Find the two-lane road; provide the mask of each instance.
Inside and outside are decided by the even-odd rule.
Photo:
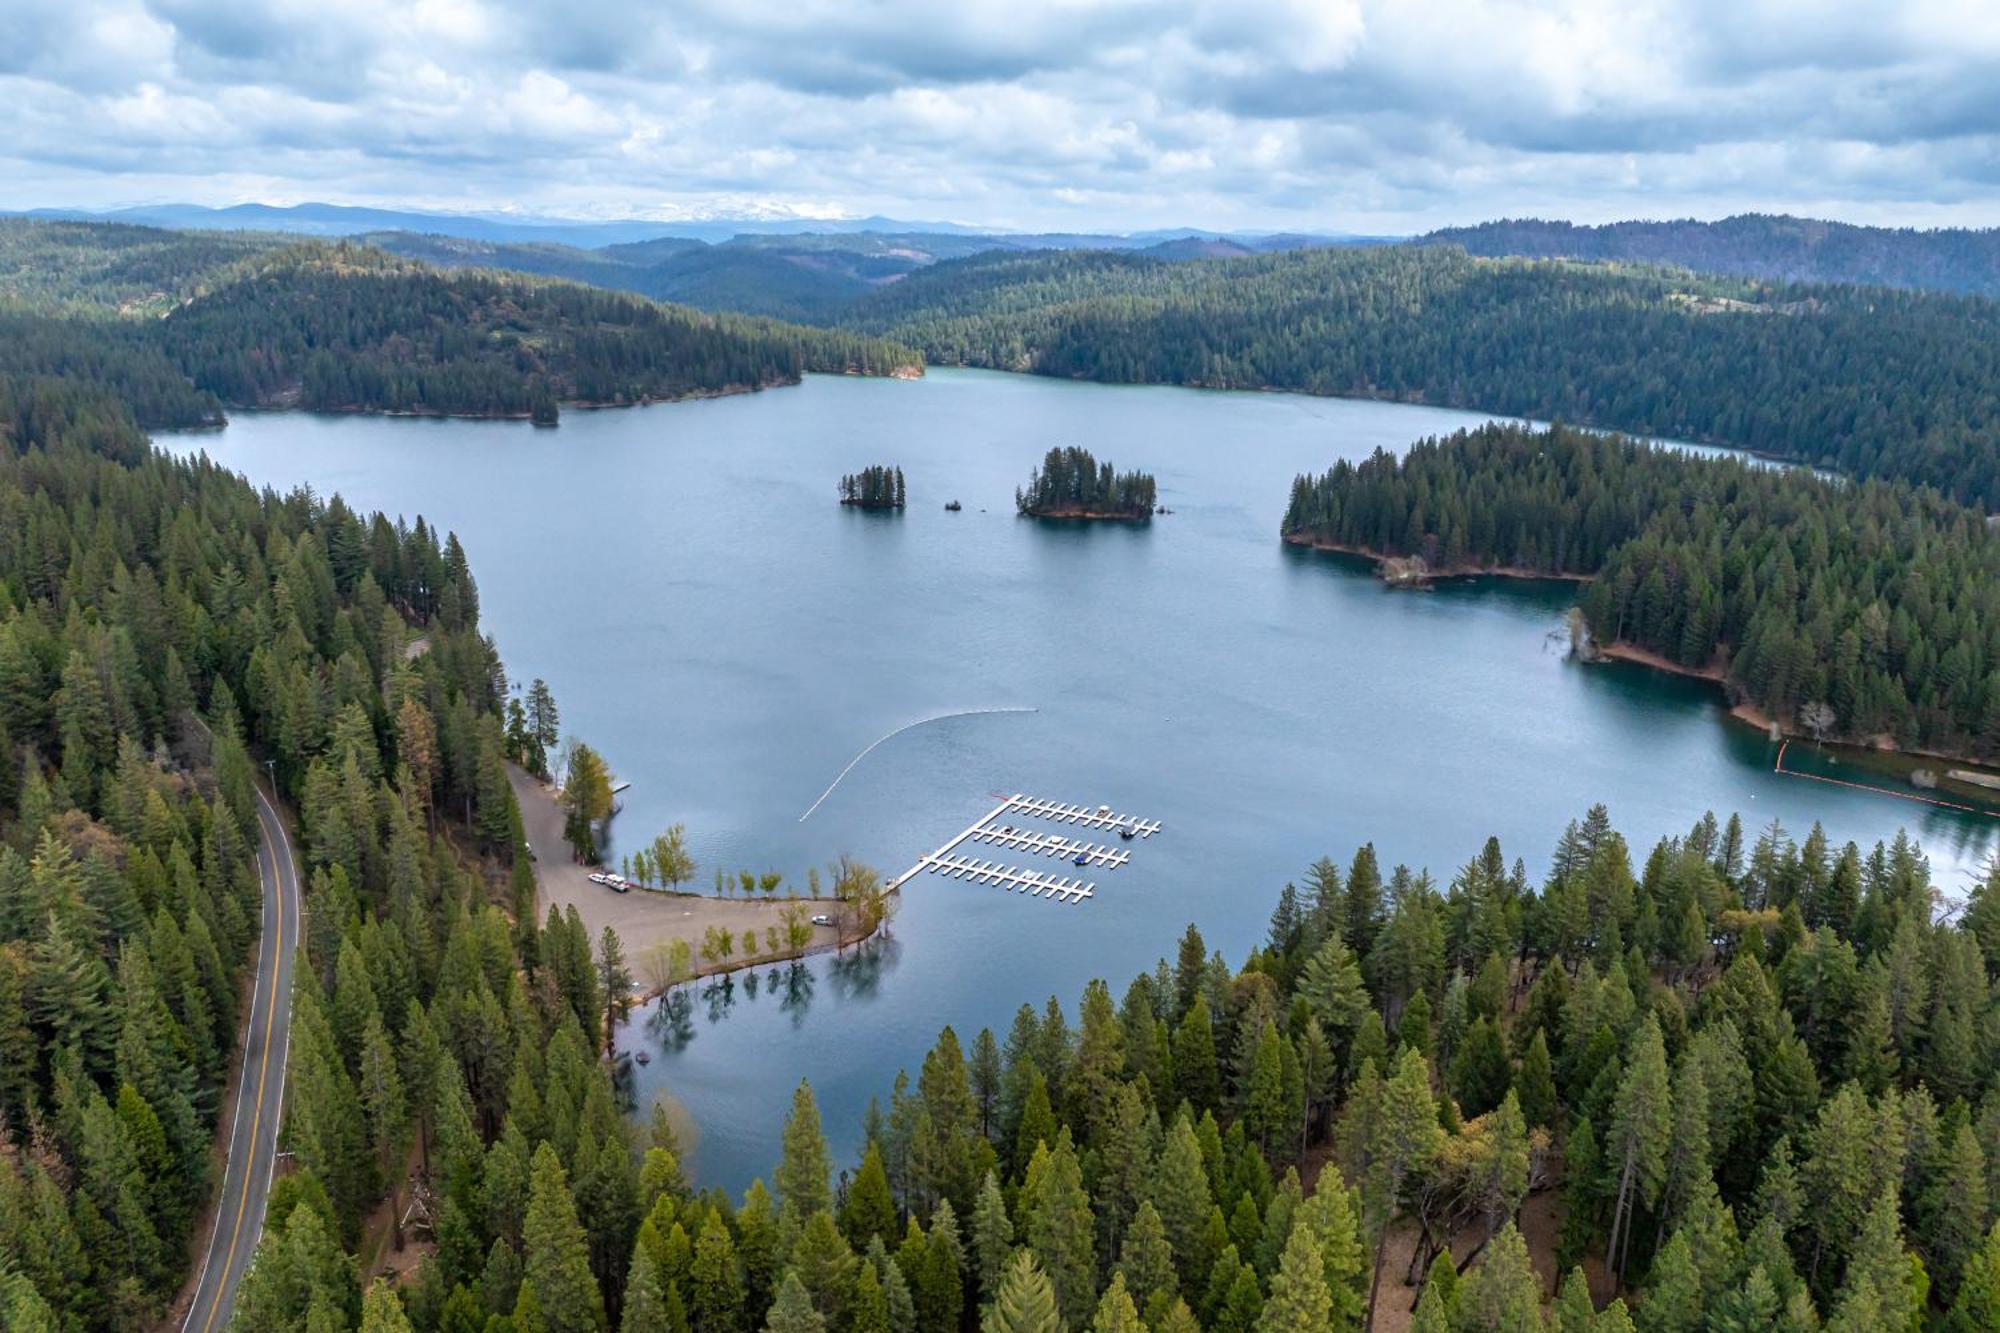
[[[277,1157],[291,1019],[293,960],[302,938],[299,882],[290,839],[279,811],[260,786],[258,790],[259,866],[262,885],[262,926],[255,986],[244,1039],[222,1191],[192,1305],[183,1324],[184,1333],[219,1333],[230,1324],[238,1284],[248,1267],[263,1229],[266,1202]]]

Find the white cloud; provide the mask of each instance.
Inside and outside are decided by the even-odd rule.
[[[250,198],[656,215],[746,207],[810,216],[871,213],[1047,228],[1202,224],[1390,231],[1524,212],[1601,219],[1768,208],[1895,222],[2000,223],[2000,6],[1975,0],[1309,0],[680,0],[670,7],[592,0],[9,0],[0,7],[0,205],[103,205],[175,198],[220,204]]]

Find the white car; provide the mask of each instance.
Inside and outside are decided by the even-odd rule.
[[[832,918],[825,914],[818,914],[811,917],[811,924],[818,926],[831,926],[834,924]]]
[[[587,877],[589,881],[601,885],[609,884],[610,877],[602,872],[590,872]]]

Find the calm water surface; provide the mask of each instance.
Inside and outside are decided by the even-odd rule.
[[[632,786],[616,830],[634,844],[681,820],[703,869],[777,869],[793,879],[847,851],[895,873],[994,805],[994,790],[1112,806],[1164,821],[1123,870],[1096,873],[1096,900],[1074,908],[925,876],[907,890],[891,938],[862,959],[745,974],[638,1018],[624,1041],[652,1048],[641,1096],[667,1091],[691,1112],[700,1134],[688,1165],[701,1181],[739,1188],[770,1167],[791,1086],[810,1077],[843,1161],[859,1142],[862,1110],[951,1023],[964,1037],[1056,992],[1070,1009],[1091,975],[1124,981],[1171,949],[1188,920],[1235,961],[1260,937],[1278,888],[1322,853],[1345,860],[1360,841],[1445,879],[1493,833],[1538,876],[1565,821],[1601,799],[1638,852],[1711,810],[1872,842],[1906,825],[1922,837],[1946,890],[1959,892],[1983,853],[1984,821],[1770,773],[1771,746],[1725,718],[1713,690],[1638,668],[1574,666],[1550,638],[1573,591],[1560,585],[1466,580],[1423,594],[1388,592],[1357,563],[1282,547],[1276,533],[1293,475],[1485,420],[1467,413],[1342,400],[1079,384],[978,372],[934,372],[919,382],[825,379],[753,396],[566,417],[554,432],[511,423],[245,414],[220,434],[168,438],[282,489],[301,483],[457,531],[479,575],[484,619],[516,674],[550,680],[567,730],[595,742]],[[1147,526],[1041,524],[1014,516],[1011,496],[1049,446],[1069,443],[1155,473],[1172,515]],[[905,468],[911,508],[895,517],[836,506],[838,475],[880,461]],[[939,713],[1033,708],[928,722],[879,745],[802,824],[799,817],[860,750],[892,730]]]

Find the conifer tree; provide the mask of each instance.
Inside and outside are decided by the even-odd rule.
[[[1525,1241],[1511,1222],[1490,1243],[1480,1262],[1465,1279],[1457,1299],[1455,1327],[1463,1333],[1524,1333],[1541,1328],[1541,1288],[1529,1258]]]
[[[1145,1327],[1140,1318],[1139,1310],[1127,1288],[1122,1273],[1116,1273],[1113,1277],[1098,1305],[1090,1326],[1090,1333],[1144,1333]]]
[[[1079,1163],[1065,1130],[1054,1149],[1038,1154],[1037,1164],[1031,1164],[1023,1199],[1023,1237],[1053,1287],[1065,1321],[1079,1326],[1088,1320],[1095,1305],[1095,1275],[1094,1226],[1089,1197],[1084,1189]]]
[[[1634,1208],[1641,1200],[1651,1207],[1664,1181],[1671,1128],[1672,1109],[1663,1041],[1657,1021],[1648,1013],[1635,1040],[1632,1057],[1620,1082],[1613,1110],[1612,1130],[1606,1145],[1608,1161],[1616,1166],[1618,1185],[1611,1230],[1606,1252],[1615,1272],[1621,1273],[1629,1246],[1630,1220]]]
[[[1332,1327],[1332,1297],[1326,1285],[1323,1259],[1311,1228],[1296,1225],[1288,1241],[1277,1273],[1271,1283],[1269,1300],[1265,1304],[1258,1326],[1259,1333],[1320,1333]]]
[[[886,1239],[898,1234],[897,1213],[879,1147],[871,1140],[865,1147],[861,1164],[848,1186],[840,1208],[840,1227],[850,1243],[858,1248],[865,1249],[870,1239],[879,1235]]]
[[[1064,1326],[1054,1287],[1036,1264],[1031,1252],[1025,1249],[1016,1252],[1004,1273],[995,1299],[985,1313],[982,1323],[983,1333],[1060,1333]]]
[[[719,1212],[710,1206],[694,1246],[689,1276],[688,1312],[692,1325],[706,1333],[737,1333],[741,1330],[744,1299],[743,1281],[732,1238]]]
[[[1366,1152],[1370,1167],[1364,1190],[1369,1212],[1369,1230],[1376,1236],[1373,1277],[1368,1299],[1369,1325],[1378,1300],[1389,1224],[1397,1211],[1405,1181],[1424,1170],[1440,1147],[1443,1138],[1431,1092],[1429,1067],[1421,1053],[1406,1050],[1398,1061],[1394,1077],[1381,1085],[1378,1104],[1368,1109],[1370,1124]]]
[[[973,1255],[981,1300],[990,1302],[996,1296],[1007,1260],[1012,1252],[1014,1232],[996,1173],[989,1171],[984,1178],[975,1206],[973,1217]]]
[[[809,1084],[802,1079],[794,1094],[791,1112],[785,1124],[781,1144],[781,1160],[773,1178],[776,1193],[786,1211],[800,1221],[831,1207],[830,1161],[817,1106]]]
[[[588,1240],[578,1219],[567,1176],[552,1146],[546,1141],[537,1148],[533,1164],[531,1192],[523,1230],[525,1280],[533,1284],[549,1333],[601,1333],[606,1324],[601,1292],[590,1268]]]
[[[824,1333],[827,1326],[825,1319],[815,1307],[796,1273],[787,1273],[778,1290],[776,1302],[771,1307],[765,1326],[767,1333]]]

